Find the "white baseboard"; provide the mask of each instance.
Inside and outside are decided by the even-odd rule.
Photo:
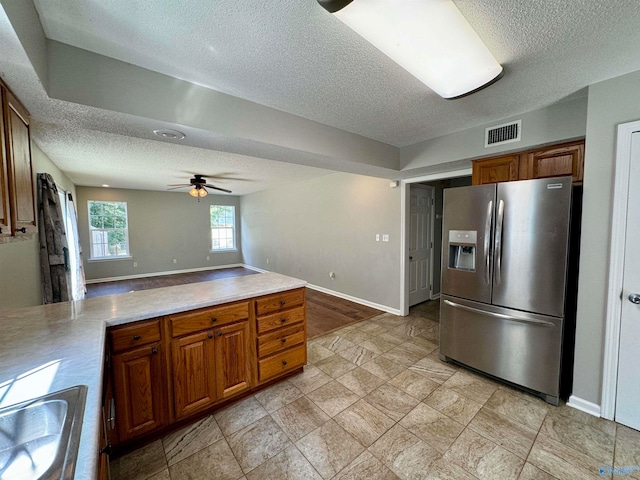
[[[231,268],[243,267],[254,270],[260,271],[252,267],[242,264],[228,264],[230,265],[212,266],[188,269],[176,270],[132,275],[86,280],[85,284],[91,284],[133,279],[144,278],[167,275],[187,273],[211,270],[215,270]]]
[[[575,396],[571,395],[566,405],[597,417],[601,416],[601,406]]]
[[[307,284],[307,287],[311,289],[347,300],[366,306],[380,310],[391,314],[400,315],[400,310],[383,305],[379,304],[355,297],[339,292],[335,291],[322,287],[311,284]]]
[[[241,266],[248,269],[261,273],[269,273],[269,271],[260,268],[245,264],[242,264]]]

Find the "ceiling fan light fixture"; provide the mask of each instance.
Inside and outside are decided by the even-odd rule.
[[[206,189],[204,188],[200,188],[198,192],[198,196],[200,197],[204,197],[207,196],[208,193]]]
[[[455,5],[452,0],[408,0],[401,2],[389,0],[317,0],[320,5],[441,96],[447,99],[453,99],[470,94],[496,81],[501,77],[503,69]]]
[[[190,189],[188,193],[193,197],[197,197],[199,196],[198,189],[197,190],[194,186],[192,189]]]

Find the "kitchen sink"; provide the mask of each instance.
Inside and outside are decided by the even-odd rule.
[[[65,479],[72,479],[74,474],[86,397],[87,386],[79,385],[14,405],[0,409],[0,480]]]

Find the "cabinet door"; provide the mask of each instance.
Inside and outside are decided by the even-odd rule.
[[[19,229],[25,228],[27,232],[36,230],[34,192],[31,159],[30,128],[28,114],[11,93],[5,90],[5,105],[4,109],[7,135],[6,144],[10,191],[10,207],[12,214],[11,230],[14,234]]]
[[[472,172],[472,184],[477,185],[518,180],[520,155],[510,155],[501,157],[473,161]]]
[[[249,365],[249,322],[245,321],[216,329],[215,334],[216,349],[217,390],[218,398],[223,399],[249,389],[251,385]]]
[[[113,356],[113,375],[116,404],[116,418],[119,440],[125,441],[155,429],[163,425],[165,414],[162,371],[162,364],[160,352],[160,344],[156,343]]]
[[[214,342],[213,337],[213,331],[206,331],[173,340],[171,345],[172,353],[173,385],[174,405],[176,418],[184,417],[215,402],[216,398]]]
[[[531,152],[527,156],[528,179],[545,178],[567,175],[571,175],[573,183],[581,183],[583,179],[584,161],[584,142],[568,144],[552,147]]]
[[[0,236],[8,236],[11,234],[9,214],[9,201],[8,178],[8,167],[6,154],[5,125],[4,116],[2,113],[2,107],[4,104],[4,89],[0,87],[0,230]]]

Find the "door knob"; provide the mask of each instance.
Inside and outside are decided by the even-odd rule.
[[[640,304],[640,294],[634,293],[633,293],[629,295],[628,300],[632,303],[636,304]]]
[[[413,258],[412,256],[409,256],[409,259],[410,261],[414,259]]]

